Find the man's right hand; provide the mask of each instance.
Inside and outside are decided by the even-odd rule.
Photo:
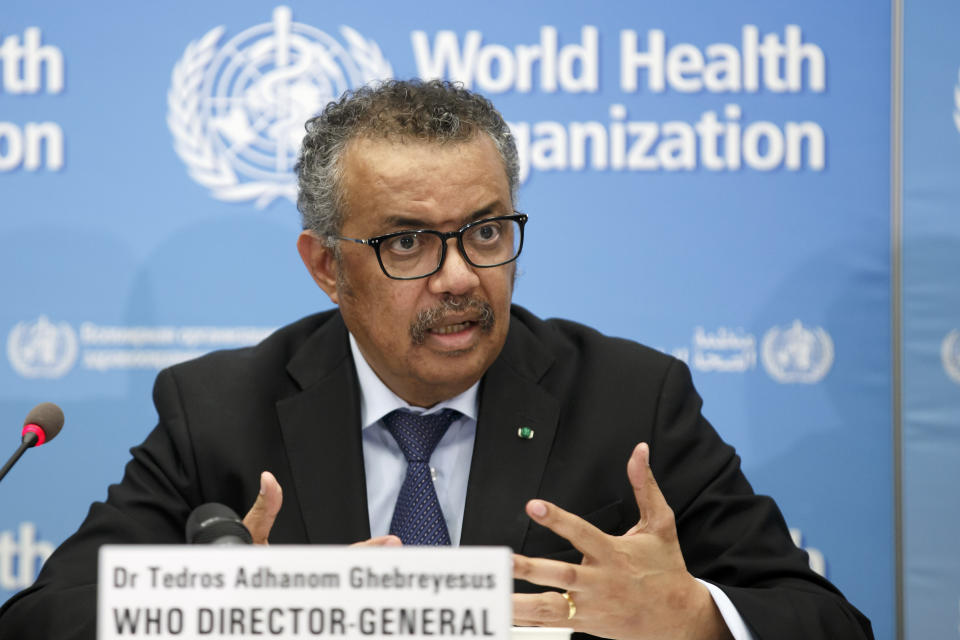
[[[254,504],[243,519],[243,523],[250,532],[253,540],[253,544],[262,545],[267,545],[270,531],[282,504],[282,489],[273,474],[268,471],[262,471],[260,491]],[[350,546],[402,546],[401,540],[396,535],[385,535],[358,542]]]
[[[254,504],[243,519],[243,523],[249,531],[253,540],[253,544],[262,545],[267,545],[270,531],[282,504],[282,489],[273,474],[268,471],[262,471],[260,479],[260,491]]]

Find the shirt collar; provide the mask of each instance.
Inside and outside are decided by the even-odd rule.
[[[386,386],[369,365],[360,351],[353,335],[348,332],[350,347],[358,377],[361,400],[361,428],[366,429],[377,423],[387,414],[398,409],[406,409],[416,413],[434,413],[446,408],[454,409],[476,422],[478,414],[478,397],[479,381],[459,395],[439,403],[429,409],[411,406]]]

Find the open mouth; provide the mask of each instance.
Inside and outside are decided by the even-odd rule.
[[[447,335],[463,331],[476,324],[474,321],[466,321],[460,323],[431,328],[429,332],[433,334],[442,335]]]
[[[410,333],[413,344],[422,345],[428,336],[443,340],[449,347],[451,339],[458,338],[467,341],[477,330],[487,334],[494,328],[494,314],[492,306],[487,302],[478,298],[468,297],[458,297],[443,300],[435,307],[418,312],[417,316],[410,326]]]

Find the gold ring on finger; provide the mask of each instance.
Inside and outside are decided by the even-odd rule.
[[[577,608],[575,602],[573,598],[568,591],[561,594],[566,601],[568,605],[568,613],[567,620],[573,619],[577,612]]]

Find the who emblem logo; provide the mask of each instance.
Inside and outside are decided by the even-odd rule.
[[[826,331],[820,327],[812,329],[805,327],[799,320],[795,320],[789,327],[773,327],[764,335],[761,346],[761,360],[769,375],[779,383],[792,383],[813,384],[823,379],[831,367],[834,359],[834,347],[832,339]]]
[[[40,316],[35,322],[19,322],[9,333],[7,343],[7,353],[10,364],[19,375],[26,378],[59,378],[66,374],[76,362],[78,351],[78,340],[75,330],[66,322],[54,323],[45,316]]]
[[[220,25],[188,45],[173,70],[167,98],[168,110],[167,122],[174,139],[175,151],[188,168],[189,175],[218,199],[230,202],[253,201],[261,209],[280,196],[296,201],[297,188],[292,169],[297,159],[306,120],[347,90],[392,77],[392,69],[377,44],[346,25],[339,28],[345,44],[311,26],[292,21],[292,11],[282,5],[274,10],[272,22],[253,26],[220,45],[226,27]]]
[[[946,375],[953,381],[960,384],[960,330],[954,329],[947,334],[941,344],[941,359]]]

